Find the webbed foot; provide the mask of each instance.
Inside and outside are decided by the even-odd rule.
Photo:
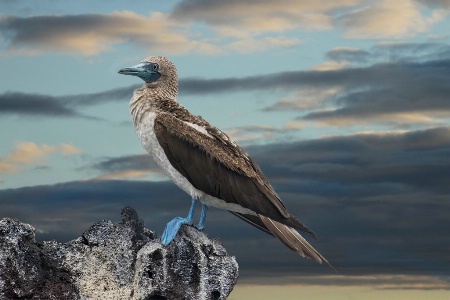
[[[164,231],[162,236],[161,241],[164,246],[166,246],[174,239],[182,225],[185,224],[192,224],[192,220],[198,200],[194,199],[192,199],[192,201],[190,209],[187,217],[186,218],[178,217],[175,218],[167,224]]]
[[[164,232],[161,239],[163,245],[166,246],[174,239],[182,225],[185,224],[191,224],[193,220],[186,218],[176,217],[166,225]]]

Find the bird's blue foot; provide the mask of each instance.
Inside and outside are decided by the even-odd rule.
[[[183,224],[192,224],[192,219],[177,217],[176,217],[166,225],[164,232],[161,239],[164,246],[168,245],[175,237]]]
[[[183,224],[192,224],[192,220],[198,200],[194,199],[192,199],[190,210],[187,217],[185,218],[177,217],[168,223],[167,224],[162,236],[161,240],[163,245],[165,246],[169,244],[175,237]],[[203,209],[202,211],[202,216],[203,214]]]
[[[163,245],[166,246],[174,239],[182,225],[187,224],[191,225],[195,210],[198,200],[194,199],[192,201],[190,210],[186,218],[178,217],[175,218],[167,224],[163,233],[161,240]],[[204,225],[208,208],[208,206],[202,203],[202,210],[199,222],[195,227],[200,230],[204,230]]]

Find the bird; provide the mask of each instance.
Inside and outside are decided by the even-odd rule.
[[[129,104],[130,112],[134,127],[143,147],[151,156],[168,177],[180,188],[190,195],[192,201],[187,217],[177,217],[167,223],[161,239],[162,244],[166,246],[174,239],[183,224],[192,225],[196,207],[201,202],[201,213],[199,221],[195,226],[199,231],[204,229],[208,208],[213,207],[229,211],[239,218],[268,234],[277,238],[290,249],[303,257],[312,259],[320,264],[324,263],[334,270],[333,266],[297,231],[302,231],[317,239],[316,234],[288,212],[284,204],[255,161],[224,132],[213,126],[200,116],[193,115],[177,101],[178,91],[178,75],[176,65],[164,56],[150,56],[134,66],[120,69],[119,74],[136,76],[144,80],[144,85],[135,90]]]

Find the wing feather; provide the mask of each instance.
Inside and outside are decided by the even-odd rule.
[[[228,136],[216,128],[205,126],[209,135],[201,132],[186,124],[181,120],[168,113],[160,113],[155,119],[154,128],[156,136],[167,157],[176,170],[182,174],[194,187],[212,196],[230,203],[234,203],[251,210],[258,214],[266,216],[279,222],[306,232],[316,238],[313,232],[289,213],[274,190],[261,171],[258,165],[238,146],[231,141]]]

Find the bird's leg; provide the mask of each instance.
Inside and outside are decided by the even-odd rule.
[[[204,224],[206,217],[207,212],[208,210],[208,206],[204,204],[202,204],[202,208],[201,215],[199,222],[195,227],[200,230],[203,230],[204,228]]]
[[[161,239],[163,245],[168,245],[175,237],[177,233],[183,224],[192,224],[192,220],[194,215],[196,206],[198,202],[198,200],[194,199],[192,199],[192,201],[190,209],[187,217],[186,218],[178,217],[175,218],[166,225],[164,232]]]

